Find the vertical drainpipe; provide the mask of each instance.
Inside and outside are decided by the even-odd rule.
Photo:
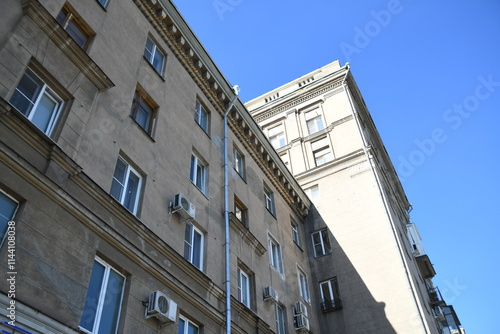
[[[230,234],[229,211],[229,194],[228,187],[229,177],[228,154],[228,114],[236,101],[240,89],[238,85],[232,86],[235,94],[231,100],[224,114],[224,137],[223,141],[224,149],[224,207],[225,229],[225,282],[226,304],[226,333],[231,334],[231,304],[230,277],[231,273],[230,264]]]
[[[423,310],[418,302],[418,298],[416,295],[416,288],[410,275],[410,269],[407,262],[404,257],[404,251],[398,239],[397,232],[397,228],[389,211],[389,204],[382,186],[380,178],[375,168],[372,164],[372,160],[367,149],[368,144],[361,126],[357,117],[357,112],[352,101],[349,89],[346,83],[350,68],[350,64],[347,62],[345,66],[347,71],[341,85],[345,90],[350,104],[352,116],[356,124],[361,136],[363,149],[365,155],[376,181],[379,192],[381,195],[385,210],[391,225],[392,232],[393,232],[400,255],[410,287],[411,292],[418,311],[419,318],[423,326],[425,333],[429,333],[430,330],[423,316]]]

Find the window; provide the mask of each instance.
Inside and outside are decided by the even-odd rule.
[[[306,124],[308,129],[309,134],[312,134],[323,129],[324,129],[324,125],[322,117],[319,108],[316,109],[305,113]]]
[[[84,51],[87,47],[90,39],[93,34],[90,30],[90,28],[84,24],[82,20],[75,15],[69,8],[65,6],[61,10],[56,19],[56,20],[62,27],[70,36]]]
[[[341,308],[342,307],[342,303],[339,297],[338,286],[338,282],[336,277],[320,283],[321,303],[322,308],[323,312],[325,312]]]
[[[314,159],[316,166],[319,166],[333,160],[333,155],[330,147],[328,143],[328,139],[327,138],[323,138],[323,139],[311,143]]]
[[[304,191],[309,198],[314,202],[318,199],[320,194],[319,191],[319,186],[317,185],[315,185],[311,187],[304,190]]]
[[[291,171],[290,160],[289,156],[286,152],[285,154],[281,154],[280,157],[283,162],[287,168]]]
[[[198,100],[196,100],[195,111],[195,115],[194,113],[195,120],[202,128],[207,134],[208,132],[208,120],[209,116],[208,113],[203,106]]]
[[[244,178],[245,176],[245,162],[244,157],[240,151],[235,147],[233,150],[234,158],[234,168],[238,173],[240,176]]]
[[[18,206],[18,202],[0,190],[0,241],[4,242],[3,241],[6,234],[9,221],[13,220],[17,210]]]
[[[234,204],[234,213],[237,219],[247,227],[248,227],[248,211],[247,209],[238,198],[235,197]]]
[[[179,316],[178,333],[179,334],[199,334],[199,327],[194,324],[194,323],[182,316]]]
[[[268,134],[269,139],[274,148],[277,149],[281,147],[285,146],[285,134],[283,124],[281,124],[277,126],[269,129]]]
[[[295,243],[299,246],[301,246],[300,235],[299,225],[294,221],[292,219],[291,224],[292,236]]]
[[[186,223],[185,231],[184,254],[184,258],[194,265],[196,267],[201,270],[203,270],[203,252],[204,234],[198,229],[190,223]]]
[[[99,258],[95,258],[86,297],[79,328],[87,333],[117,333],[124,288],[125,277]]]
[[[268,248],[269,246],[270,265],[275,269],[281,274],[283,274],[282,253],[281,246],[271,237],[269,237],[269,243]]]
[[[299,284],[300,292],[301,297],[307,302],[309,303],[310,301],[310,297],[308,284],[306,275],[299,267],[298,269],[298,280]]]
[[[156,120],[156,107],[151,100],[138,90],[136,90],[133,101],[132,106],[131,112],[131,116],[139,125],[145,131],[150,135],[152,135],[154,127]]]
[[[276,325],[276,333],[279,334],[286,334],[285,325],[285,317],[284,310],[279,304],[275,304]]]
[[[45,84],[31,69],[27,69],[20,81],[9,102],[19,111],[46,134],[50,136],[61,113],[63,102],[52,89]]]
[[[139,199],[142,183],[142,178],[139,173],[134,170],[129,164],[127,164],[123,158],[119,157],[115,169],[110,193],[113,197],[134,214],[137,214]]]
[[[238,300],[243,304],[249,308],[251,307],[250,298],[250,275],[246,273],[243,269],[238,268]]]
[[[318,257],[327,254],[331,252],[331,248],[327,231],[326,229],[322,230],[314,233],[312,233],[312,238],[315,255],[315,257]]]
[[[144,52],[144,56],[148,61],[160,75],[163,75],[164,68],[165,62],[165,56],[163,52],[159,50],[159,49],[155,42],[149,37],[148,37],[145,48]]]
[[[264,194],[265,206],[268,211],[272,214],[275,215],[275,208],[274,195],[267,186],[264,186]]]
[[[205,194],[207,194],[207,184],[208,168],[200,158],[199,158],[193,153],[191,157],[190,176],[191,181]]]

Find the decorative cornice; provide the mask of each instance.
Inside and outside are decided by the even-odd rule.
[[[86,53],[68,34],[56,21],[45,8],[37,0],[23,0],[22,6],[25,14],[33,20],[61,50],[65,54],[70,58],[73,62],[92,83],[93,83],[100,92],[115,85],[104,72],[99,67]]]
[[[336,79],[326,84],[323,84],[312,90],[308,94],[300,95],[294,98],[286,100],[285,102],[278,104],[263,112],[259,108],[259,111],[251,112],[253,114],[255,113],[254,118],[258,124],[259,123],[276,115],[293,108],[307,101],[322,95],[329,91],[333,90],[341,86],[343,76]]]
[[[138,7],[171,49],[216,109],[222,117],[227,108],[229,94],[224,93],[232,90],[215,65],[170,1],[154,0],[133,0]],[[310,205],[310,201],[285,166],[245,107],[242,103],[236,103],[230,115],[228,124],[230,128],[241,141],[273,184],[279,191],[293,210],[300,216],[304,217],[307,213]]]

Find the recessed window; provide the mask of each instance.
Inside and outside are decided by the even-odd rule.
[[[313,152],[314,159],[316,166],[320,166],[328,162],[333,160],[333,154],[328,142],[328,138],[324,138],[322,139],[311,143],[311,147]]]
[[[137,214],[139,200],[142,183],[142,176],[136,171],[121,157],[119,156],[115,169],[110,194],[131,212]]]
[[[60,116],[63,103],[62,99],[44,82],[30,69],[27,69],[10,100],[9,101],[13,106],[25,116],[34,124],[46,134],[50,136]]]
[[[156,121],[156,110],[157,108],[150,98],[149,98],[143,93],[138,90],[136,90],[133,101],[131,111],[131,116],[137,123],[141,128],[151,136],[153,132]]]
[[[277,303],[275,305],[276,329],[276,333],[279,334],[286,334],[285,319],[285,313],[283,308]]]
[[[148,37],[145,48],[144,52],[144,56],[157,72],[161,75],[163,75],[164,68],[165,64],[165,54],[160,50],[155,42],[149,37]]]
[[[204,234],[191,223],[186,223],[185,231],[184,254],[184,258],[194,265],[196,267],[201,270],[203,270],[203,260]]]
[[[338,282],[336,277],[335,277],[325,281],[320,282],[321,305],[323,312],[326,312],[341,308],[342,307],[342,303],[339,296]]]
[[[234,214],[237,219],[246,227],[248,227],[248,210],[244,204],[238,199],[235,196],[234,203]]]
[[[292,237],[295,243],[299,246],[301,246],[300,233],[299,225],[294,221],[292,219],[291,223]]]
[[[269,140],[275,149],[285,146],[286,142],[284,128],[283,124],[281,124],[277,126],[269,129],[268,132],[268,136]]]
[[[208,167],[198,156],[193,153],[191,156],[190,179],[204,194],[207,194]]]
[[[235,147],[233,150],[234,162],[234,168],[238,173],[240,176],[244,178],[245,176],[245,158],[243,154]]]
[[[80,329],[87,333],[95,334],[100,333],[117,333],[125,282],[125,277],[106,263],[97,257],[94,262],[83,310],[79,326]]]
[[[312,134],[321,130],[325,128],[324,124],[319,108],[316,109],[305,113],[306,124],[308,129],[309,134]]]
[[[264,186],[264,196],[265,206],[268,211],[272,214],[275,215],[275,206],[274,195],[272,191],[266,186]]]
[[[178,333],[179,334],[199,334],[200,330],[198,326],[197,326],[192,322],[183,316],[179,316]]]
[[[283,274],[282,252],[281,246],[275,239],[270,236],[269,237],[268,244],[270,261],[270,265],[281,274]]]
[[[3,241],[7,231],[9,221],[13,220],[19,205],[17,201],[0,190],[0,241]]]
[[[318,257],[326,254],[331,253],[331,248],[329,239],[328,235],[328,231],[326,229],[312,233],[312,238],[315,256],[316,257]]]
[[[251,307],[251,303],[250,286],[251,288],[250,279],[250,274],[249,274],[242,269],[238,267],[238,300],[247,307],[249,308]]]
[[[74,13],[66,6],[61,10],[56,19],[56,20],[71,37],[81,48],[85,50],[89,43],[90,39],[93,34],[88,26]]]
[[[195,120],[206,133],[208,133],[209,115],[208,113],[203,106],[198,100],[196,100],[195,111],[194,116]]]
[[[308,283],[306,275],[299,267],[298,270],[298,280],[301,297],[307,302],[310,302],[310,297]]]

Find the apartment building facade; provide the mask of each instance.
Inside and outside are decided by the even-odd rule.
[[[306,225],[306,235],[327,229],[334,235],[326,252],[315,248],[311,253],[317,258],[311,262],[313,281],[321,282],[328,277],[336,277],[343,309],[338,312],[322,302],[324,316],[319,318],[321,328],[331,328],[331,333],[443,333],[460,325],[455,313],[445,322],[442,309],[446,304],[438,294],[431,278],[435,275],[433,266],[423,247],[416,226],[409,219],[410,205],[376,128],[350,70],[349,63],[342,67],[337,60],[248,102],[246,106],[259,124],[287,166],[313,202],[311,223]],[[324,289],[315,289],[317,301],[323,299]]]
[[[297,243],[306,242],[302,229],[311,203],[236,96],[236,92],[216,67],[171,2],[145,1],[36,1],[9,1],[5,1],[0,28],[0,138],[0,201],[2,234],[0,300],[2,332],[45,333],[281,333],[299,328],[319,328],[316,319],[306,317],[318,311],[308,303],[310,274],[308,251]]]
[[[269,107],[278,106],[283,100],[266,96],[244,105],[237,97],[237,90],[222,74],[170,0],[152,0],[21,0],[5,0],[0,22],[0,231],[0,268],[4,275],[0,284],[0,330],[10,333],[280,333],[403,333],[436,332],[437,325],[427,291],[433,271],[429,261],[418,261],[406,233],[408,204],[386,155],[379,156],[391,182],[381,183],[388,194],[393,190],[397,205],[389,209],[376,202],[377,186],[367,153],[343,93],[337,87],[354,87],[352,76],[337,63],[326,66],[321,75],[308,76],[294,83],[306,90],[335,76],[333,92],[329,87],[322,96],[326,105],[341,105],[341,115],[316,110],[317,102],[285,110],[285,116],[263,116]],[[383,147],[366,110],[359,108],[369,129],[364,132],[379,150]],[[279,137],[279,129],[269,130],[274,117],[285,119],[286,137]],[[405,275],[398,264],[407,266],[411,274]],[[363,100],[354,89],[354,104]],[[379,243],[374,244],[366,234],[376,235]],[[367,207],[360,206],[360,198],[372,203]],[[325,202],[318,202],[316,184]],[[310,137],[298,132],[311,127]],[[370,230],[365,217],[375,218]],[[365,251],[380,254],[369,260]],[[290,124],[303,121],[303,130]],[[391,228],[403,235],[390,237]],[[317,115],[328,125],[324,130]],[[366,215],[352,215],[353,209]]]

